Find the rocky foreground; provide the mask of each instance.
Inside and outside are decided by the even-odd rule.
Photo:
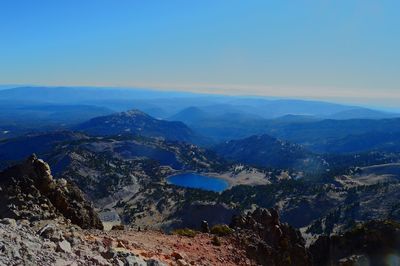
[[[176,234],[170,235],[157,231],[112,230],[107,232],[102,230],[84,230],[64,219],[44,220],[34,222],[4,218],[0,222],[0,264],[7,265],[136,265],[270,265],[311,265],[311,257],[304,246],[304,242],[298,232],[293,229],[274,220],[275,214],[267,210],[259,210],[249,215],[237,217],[231,225],[236,229],[230,229],[226,232],[197,233],[192,236],[184,236]],[[264,222],[259,223],[261,217]]]
[[[157,231],[148,231],[127,229],[123,226],[116,226],[112,231],[104,231],[102,223],[92,206],[79,188],[63,179],[53,180],[48,164],[32,155],[23,163],[0,172],[0,265],[125,265],[129,266],[170,265],[263,265],[280,266],[293,265],[297,266],[320,265],[393,265],[386,262],[400,262],[400,225],[394,222],[382,221],[375,221],[359,226],[343,235],[337,236],[321,236],[310,247],[306,247],[306,242],[299,231],[280,221],[278,212],[274,209],[256,209],[243,215],[235,216],[230,225],[220,225],[210,229],[205,221],[200,224],[202,233],[187,229],[168,234]]]
[[[178,235],[167,235],[160,232],[152,231],[137,232],[133,231],[114,231],[106,232],[98,230],[82,230],[78,227],[71,224],[66,224],[61,221],[42,221],[33,225],[26,220],[17,221],[7,218],[0,221],[0,265],[133,265],[154,265],[255,265],[256,264],[247,258],[244,250],[240,248],[233,237],[220,238],[220,247],[212,243],[212,236],[208,234],[199,234],[192,238]]]

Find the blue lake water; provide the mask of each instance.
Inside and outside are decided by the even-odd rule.
[[[172,176],[167,179],[168,183],[184,187],[200,189],[218,192],[220,192],[228,188],[229,184],[225,180],[218,178],[192,173],[186,173],[184,174],[180,174]]]

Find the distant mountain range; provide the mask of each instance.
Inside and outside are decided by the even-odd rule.
[[[283,99],[279,100],[262,97],[248,97],[213,95],[154,90],[118,88],[74,87],[20,87],[16,88],[0,90],[0,103],[12,102],[14,106],[39,105],[87,105],[101,107],[116,111],[122,111],[132,109],[139,109],[158,118],[168,118],[173,116],[186,108],[195,107],[207,111],[209,117],[216,117],[227,114],[246,114],[267,119],[275,118],[287,115],[297,115],[314,116],[318,118],[331,118],[338,119],[361,118],[387,118],[399,115],[358,107],[318,101],[312,101]]]
[[[400,118],[395,118],[377,119],[375,115],[380,112],[368,111],[370,119],[328,119],[305,115],[287,115],[272,119],[265,119],[258,116],[252,116],[248,114],[229,114],[216,116],[204,109],[200,108],[190,107],[169,118],[171,120],[177,120],[182,121],[194,130],[217,141],[223,142],[234,139],[242,139],[247,138],[253,135],[260,135],[267,134],[273,137],[302,145],[311,151],[319,153],[326,153],[333,152],[338,153],[357,152],[378,149],[394,148],[397,142],[391,142],[399,135],[400,129]],[[359,111],[353,109],[336,115],[343,118],[343,115],[359,114]]]
[[[266,135],[301,145],[311,152],[320,153],[347,153],[374,150],[393,150],[397,144],[396,135],[400,130],[400,115],[365,108],[315,101],[291,100],[276,100],[265,98],[233,97],[224,96],[136,89],[79,87],[22,87],[0,90],[0,140],[22,135],[31,132],[40,132],[52,130],[79,130],[91,135],[113,135],[128,134],[162,138],[167,140],[191,142],[196,144],[209,145],[236,139],[244,139],[256,135]],[[126,112],[124,110],[142,110]]]
[[[239,120],[244,118],[250,120],[258,120],[262,119],[267,120],[283,120],[283,118],[288,117],[299,119],[297,122],[307,120],[316,120],[333,119],[337,120],[358,119],[383,119],[400,117],[399,114],[384,112],[365,108],[347,107],[340,106],[336,109],[346,109],[338,112],[330,112],[329,104],[327,104],[328,109],[324,111],[322,110],[318,111],[315,107],[321,107],[313,102],[301,102],[300,104],[304,106],[303,108],[308,110],[308,112],[303,112],[295,108],[286,107],[286,104],[290,104],[292,100],[287,100],[286,102],[282,101],[278,103],[265,104],[265,109],[259,108],[254,109],[254,106],[235,106],[217,105],[200,107],[196,106],[192,106],[184,109],[174,115],[167,118],[169,120],[181,121],[191,125],[200,122],[209,122],[221,120],[229,116],[235,116]],[[282,103],[282,108],[278,105]],[[292,103],[295,105],[299,103]]]

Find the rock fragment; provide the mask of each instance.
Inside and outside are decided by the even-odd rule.
[[[69,242],[65,240],[58,242],[56,250],[58,252],[71,253],[72,251],[72,250],[71,246]]]

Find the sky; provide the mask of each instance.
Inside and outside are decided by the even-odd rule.
[[[0,0],[0,84],[20,84],[70,86],[114,86],[152,88],[238,95],[257,95],[327,100],[393,107],[399,107],[400,97],[400,1],[396,0],[317,0],[313,1],[223,0],[180,1],[176,0],[34,0]]]

